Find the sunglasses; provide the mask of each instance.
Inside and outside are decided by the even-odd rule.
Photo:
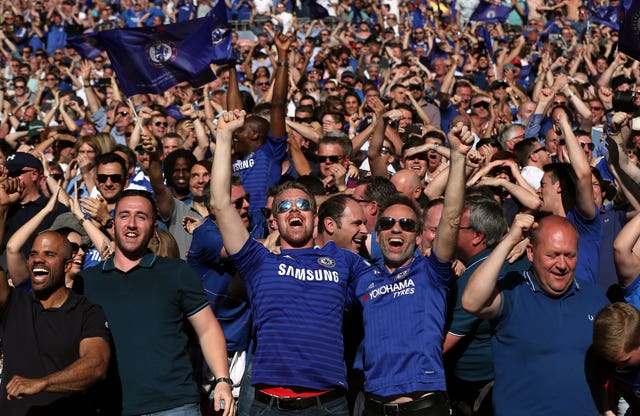
[[[391,149],[389,147],[383,146],[382,148],[381,146],[380,153],[390,154],[391,153]]]
[[[53,174],[48,175],[54,179],[54,180],[59,181],[64,179],[64,177],[63,173],[51,173]]]
[[[427,160],[428,157],[426,153],[420,153],[408,156],[407,156],[403,159],[408,160],[412,160],[416,159],[423,160]]]
[[[378,226],[382,231],[386,231],[391,229],[395,226],[396,222],[400,225],[400,227],[403,231],[410,232],[417,232],[417,223],[415,220],[408,218],[401,218],[397,220],[392,217],[381,217],[378,222]]]
[[[238,198],[232,201],[232,203],[237,210],[241,209],[243,207],[245,199],[248,202],[246,203],[250,203],[250,194],[245,194],[245,195]]]
[[[531,154],[535,154],[539,152],[547,150],[543,147],[541,147],[537,149],[532,152],[531,153]]]
[[[422,90],[422,86],[420,85],[414,84],[410,84],[409,86],[409,90],[412,91],[418,91]]]
[[[14,88],[17,89],[23,89],[26,87],[23,85],[15,85]]]
[[[309,123],[313,120],[311,118],[307,117],[294,117],[294,121],[300,123]]]
[[[486,102],[482,101],[477,103],[476,103],[471,106],[474,108],[483,108],[487,109],[489,108],[489,104]]]
[[[292,209],[295,206],[299,210],[304,212],[311,211],[311,206],[310,201],[306,199],[299,198],[294,201],[288,200],[284,200],[279,203],[277,207],[277,213],[280,214],[285,213]]]
[[[592,143],[579,142],[580,146],[583,148],[587,147],[589,149],[587,150],[593,151],[595,149],[595,145]]]
[[[118,112],[117,114],[124,117],[128,115],[129,115],[128,111],[120,111],[122,112]]]
[[[85,252],[87,252],[90,248],[91,247],[87,244],[79,244],[72,242],[70,242],[70,244],[72,248],[72,252],[76,253],[81,249]]]
[[[46,80],[49,81],[56,81],[57,79],[53,77],[47,77]]]
[[[327,87],[323,88],[324,91],[331,92],[335,92],[336,90],[336,88],[332,88]]]
[[[168,122],[162,122],[159,121],[154,123],[154,125],[157,127],[164,126],[165,128],[168,127]]]
[[[124,179],[123,175],[119,174],[98,174],[97,173],[96,178],[99,183],[106,183],[109,178],[113,183],[121,183]]]
[[[341,156],[333,155],[331,156],[318,156],[318,162],[321,163],[337,163],[345,157]]]
[[[257,85],[255,86],[261,87],[265,86],[269,86],[269,82],[259,82],[255,84]]]
[[[264,218],[266,219],[270,218],[272,214],[272,210],[269,208],[261,208],[260,210]]]
[[[313,70],[309,70],[308,73],[316,73],[320,72],[316,69],[311,69]]]

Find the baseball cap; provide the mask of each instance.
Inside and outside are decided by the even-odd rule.
[[[31,137],[39,136],[43,130],[44,130],[45,126],[44,122],[40,120],[35,120],[31,122],[30,122],[28,126],[28,136]]]
[[[10,175],[21,171],[25,168],[31,168],[36,170],[40,172],[42,171],[42,164],[36,157],[29,153],[23,152],[17,152],[12,155],[8,157],[6,161],[5,166],[8,170]]]

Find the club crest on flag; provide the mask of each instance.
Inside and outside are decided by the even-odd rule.
[[[145,50],[147,57],[148,61],[153,65],[157,67],[161,67],[167,62],[175,60],[177,53],[177,48],[171,42],[163,40],[158,40],[150,42],[146,45]]]
[[[231,32],[227,29],[229,28],[221,27],[216,27],[212,30],[211,35],[211,40],[213,45],[219,44],[219,43],[223,42],[230,33]]]

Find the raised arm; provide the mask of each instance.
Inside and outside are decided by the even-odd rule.
[[[448,135],[451,151],[449,173],[444,196],[444,205],[441,219],[439,223],[433,248],[436,255],[441,261],[446,261],[450,260],[454,257],[456,244],[464,201],[465,187],[465,173],[466,155],[470,150],[474,140],[472,133],[462,122],[458,122],[450,131]]]
[[[640,257],[633,249],[638,243],[640,236],[640,215],[637,215],[626,224],[619,233],[614,242],[614,257],[619,283],[624,286],[629,286],[636,278],[640,273]]]
[[[494,249],[489,256],[473,273],[470,277],[462,296],[462,306],[468,312],[484,319],[492,319],[498,316],[501,307],[502,297],[498,291],[496,286],[500,272],[512,248],[521,241],[524,233],[532,227],[534,222],[533,216],[526,214],[517,214],[509,231],[503,239]]]
[[[285,120],[287,107],[288,97],[289,73],[288,68],[289,64],[288,57],[288,51],[293,39],[291,35],[285,35],[280,32],[273,38],[277,49],[277,56],[276,69],[273,86],[272,105],[270,113],[270,126],[269,131],[273,137],[283,137],[286,133],[286,125]]]
[[[222,235],[224,247],[229,255],[236,254],[250,237],[240,216],[232,204],[230,195],[231,183],[231,153],[232,133],[244,124],[245,112],[236,110],[221,115],[218,121],[218,126],[215,155],[212,168],[210,185],[211,191],[211,205],[214,209],[216,216],[216,222]]]

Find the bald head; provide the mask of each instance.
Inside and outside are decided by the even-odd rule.
[[[422,191],[421,180],[419,176],[410,169],[402,169],[395,173],[391,178],[391,182],[395,187],[399,193],[409,197],[413,199],[418,199]]]

